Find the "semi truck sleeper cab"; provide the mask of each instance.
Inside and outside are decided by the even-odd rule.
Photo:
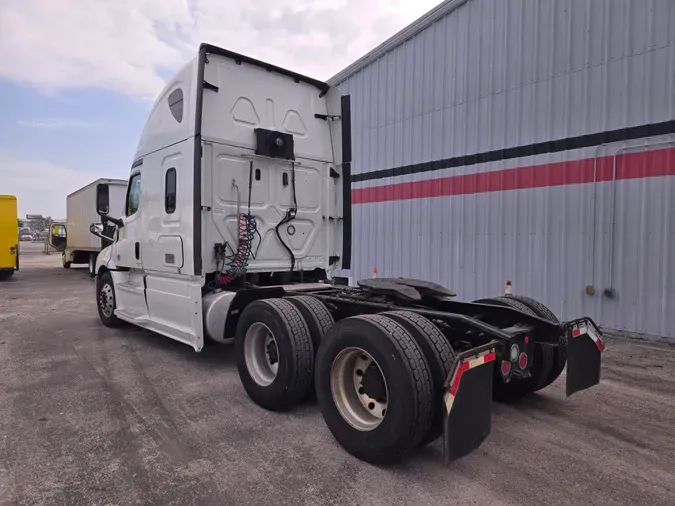
[[[481,445],[491,430],[491,400],[514,402],[554,382],[567,366],[566,387],[568,395],[599,383],[602,334],[589,317],[561,323],[546,307],[528,297],[510,296],[461,303],[450,289],[426,281],[396,277],[361,280],[356,287],[335,286],[331,273],[351,267],[351,99],[326,83],[212,45],[202,44],[195,58],[178,71],[155,101],[132,162],[123,216],[112,216],[104,183],[97,190],[97,210],[106,224],[115,226],[114,242],[100,253],[95,264],[98,312],[103,325],[115,327],[133,323],[201,350],[206,340],[234,344],[238,370],[244,390],[255,403],[270,410],[288,410],[314,392],[328,429],[348,452],[370,463],[390,463],[398,460],[442,436],[446,461],[462,457]]]

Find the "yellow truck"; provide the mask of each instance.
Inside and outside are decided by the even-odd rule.
[[[9,279],[19,267],[19,243],[18,210],[16,197],[11,195],[0,195],[0,281]]]

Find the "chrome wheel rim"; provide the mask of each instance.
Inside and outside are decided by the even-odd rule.
[[[256,322],[250,326],[246,333],[244,340],[244,356],[247,369],[254,382],[261,386],[268,386],[274,381],[277,375],[279,362],[278,346],[273,333],[264,323]]]
[[[343,350],[335,357],[331,369],[331,390],[333,401],[344,420],[359,431],[371,431],[378,427],[385,418],[387,409],[388,391],[386,380],[379,365],[369,353],[359,347],[351,347]]]
[[[99,303],[101,311],[106,318],[111,317],[113,313],[114,301],[114,294],[111,285],[107,283],[102,286],[100,291],[99,298]]]

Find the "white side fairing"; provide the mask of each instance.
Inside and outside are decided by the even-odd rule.
[[[124,226],[119,229],[118,240],[96,262],[112,271],[117,301],[116,315],[122,319],[188,344],[199,350],[203,347],[203,328],[201,310],[201,289],[203,277],[194,273],[194,144],[197,58],[181,69],[160,94],[153,107],[140,139],[131,174],[123,217]]]
[[[223,266],[217,266],[213,252],[216,243],[225,244],[236,250],[239,213],[249,213],[255,218],[260,236],[254,240],[253,252],[258,254],[248,261],[248,272],[290,271],[291,258],[284,244],[290,248],[295,258],[294,270],[330,269],[329,257],[340,255],[341,242],[340,201],[342,182],[330,174],[340,175],[339,152],[331,135],[331,121],[314,115],[340,115],[339,99],[328,100],[336,94],[334,90],[323,96],[317,87],[245,62],[239,64],[233,59],[210,54],[204,70],[204,80],[212,86],[204,89],[202,130],[203,154],[202,204],[213,211],[203,218],[203,263],[205,272],[213,272]],[[263,128],[293,135],[295,161],[255,156],[256,143],[255,128]],[[296,218],[279,227],[280,241],[275,228],[290,209],[297,207]]]

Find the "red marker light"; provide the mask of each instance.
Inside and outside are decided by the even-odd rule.
[[[528,358],[526,353],[521,353],[519,357],[519,367],[524,370],[527,367],[528,363]]]
[[[529,344],[529,337],[527,336],[524,337],[524,342],[525,344]]]
[[[507,361],[503,361],[501,364],[501,374],[506,377],[507,376],[509,375],[511,367],[511,363]]]

